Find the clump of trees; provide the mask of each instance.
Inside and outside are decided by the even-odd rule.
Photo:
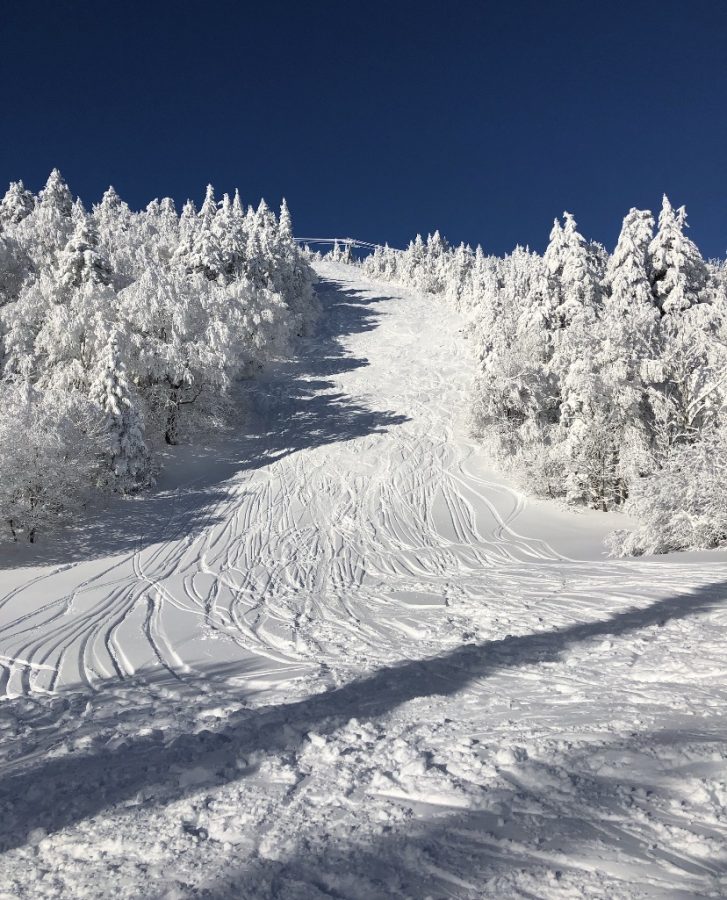
[[[424,241],[419,236],[404,252],[381,248],[363,263],[371,276],[401,282],[445,297],[468,314],[476,351],[477,368],[472,406],[473,428],[502,466],[510,469],[531,492],[602,510],[624,509],[642,522],[637,531],[615,533],[610,541],[614,552],[636,554],[727,544],[727,270],[724,263],[707,263],[686,233],[686,213],[664,198],[657,224],[649,211],[633,209],[626,215],[614,253],[582,237],[571,214],[555,221],[544,255],[521,248],[501,259],[464,246],[452,249],[437,233]]]
[[[162,444],[174,444],[194,426],[214,419],[235,378],[251,375],[269,360],[290,351],[291,340],[311,329],[318,312],[313,271],[294,241],[290,214],[284,200],[278,217],[264,203],[244,209],[238,193],[217,200],[211,185],[199,210],[188,200],[179,216],[171,199],[154,200],[142,212],[133,212],[112,187],[90,211],[72,193],[56,169],[36,197],[19,182],[11,184],[0,204],[0,518],[7,536],[34,539],[39,527],[72,520],[99,490],[130,493],[153,483],[156,452]]]

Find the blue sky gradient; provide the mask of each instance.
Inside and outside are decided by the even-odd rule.
[[[501,253],[520,243],[542,250],[555,215],[570,209],[586,235],[613,246],[623,216],[632,205],[658,210],[662,192],[689,209],[691,234],[707,256],[724,256],[727,246],[727,3],[717,0],[634,0],[628,3],[563,0],[427,3],[247,2],[27,0],[4,4],[0,17],[0,92],[4,126],[0,142],[0,181],[21,179],[37,190],[56,164],[83,200],[95,201],[110,182],[137,209],[157,195],[201,200],[207,180],[220,192],[239,186],[244,200],[290,201],[298,234],[347,235],[401,246],[417,232],[439,229],[454,242],[482,243],[487,251]]]

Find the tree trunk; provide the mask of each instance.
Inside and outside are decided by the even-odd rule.
[[[178,417],[180,390],[179,386],[172,386],[170,393],[169,406],[167,417],[165,433],[165,441],[167,445],[176,445],[178,442]]]

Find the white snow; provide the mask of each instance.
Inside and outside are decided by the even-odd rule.
[[[450,306],[364,279],[354,267],[321,264],[323,312],[320,334],[302,343],[298,360],[275,367],[241,394],[245,415],[237,432],[205,448],[179,448],[170,454],[158,492],[119,504],[78,531],[36,545],[4,547],[0,577],[0,826],[0,897],[324,898],[721,897],[727,893],[727,662],[727,554],[719,552],[613,561],[603,556],[605,532],[628,523],[611,514],[574,513],[527,500],[489,467],[466,427],[471,360]]]

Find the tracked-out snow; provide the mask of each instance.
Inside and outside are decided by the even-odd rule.
[[[727,891],[727,750],[723,637],[727,619],[727,554],[719,552],[624,560],[607,559],[602,540],[623,519],[531,501],[489,467],[467,424],[472,351],[452,309],[430,297],[365,279],[356,267],[318,263],[323,314],[317,334],[301,340],[295,360],[275,365],[239,391],[240,426],[212,445],[171,451],[158,490],[95,516],[86,529],[35,548],[7,547],[0,558],[0,671],[5,701],[0,708],[0,896],[259,897],[720,897]]]

